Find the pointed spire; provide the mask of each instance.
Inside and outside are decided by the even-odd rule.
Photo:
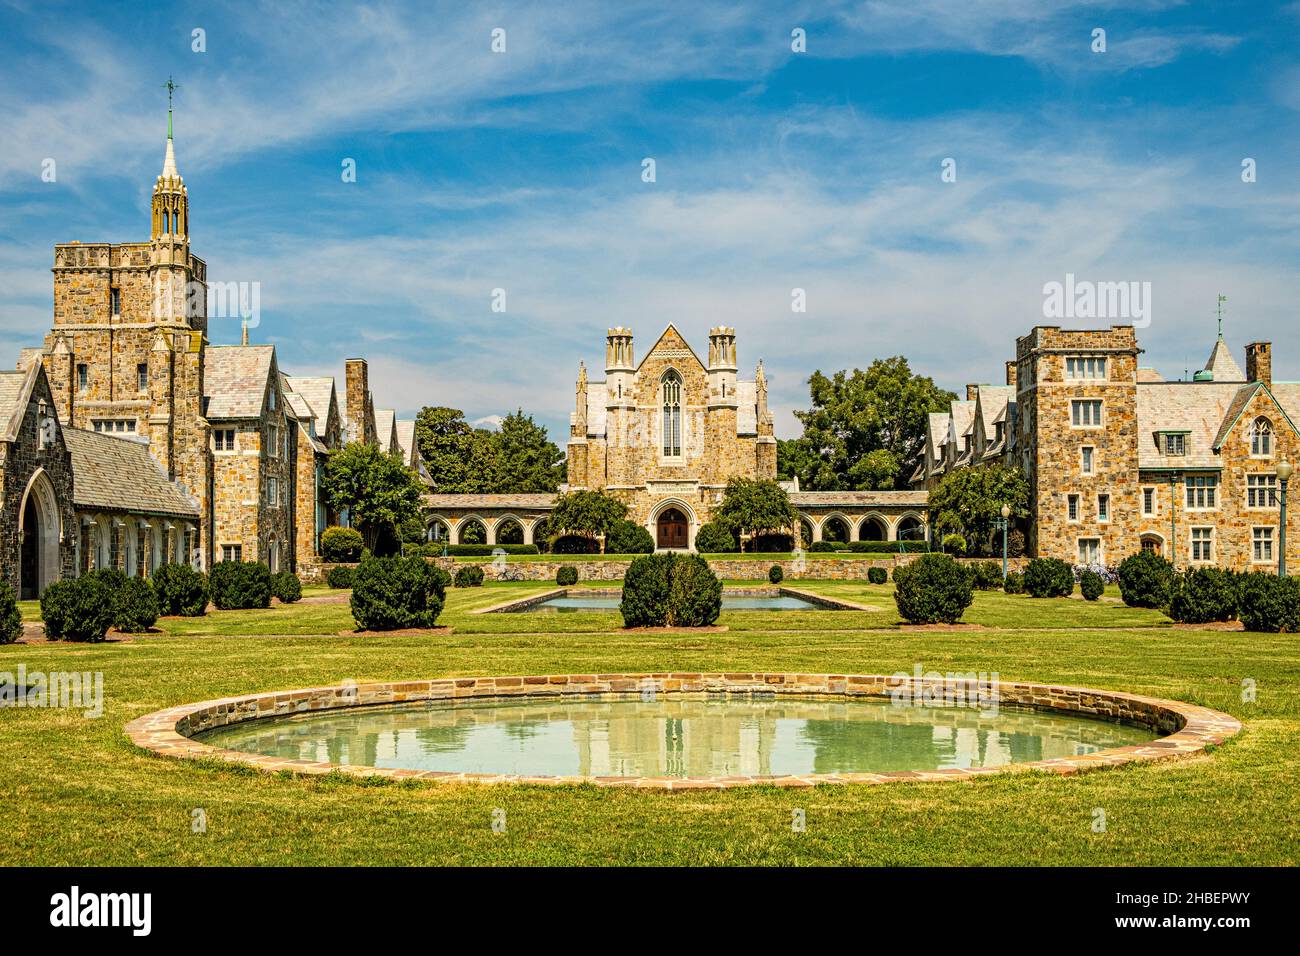
[[[587,371],[585,367],[585,362],[580,360],[578,383],[579,388],[585,388],[588,383]]]
[[[756,371],[756,383],[765,385],[766,383],[765,371],[762,359],[760,357]]]
[[[241,322],[242,330],[242,338],[241,343],[244,347],[249,345],[249,340],[248,325],[247,321]]]
[[[180,88],[170,78],[165,85],[169,96],[166,150],[162,177],[169,179],[180,179],[175,162],[173,139],[173,98],[174,90]]]

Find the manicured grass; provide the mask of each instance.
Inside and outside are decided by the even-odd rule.
[[[790,582],[882,608],[880,612],[725,613],[726,633],[622,634],[616,614],[474,615],[469,611],[552,587],[543,582],[451,590],[443,621],[456,629],[450,636],[333,636],[351,624],[346,604],[309,604],[161,622],[169,633],[97,645],[16,645],[0,647],[0,670],[90,670],[105,675],[105,714],[97,721],[68,710],[0,710],[0,864],[894,864],[1197,864],[1294,865],[1300,862],[1300,637],[1173,629],[1158,612],[1134,612],[1117,605],[980,594],[966,618],[992,628],[984,631],[921,631],[896,629],[890,589],[847,582]],[[1003,677],[1097,686],[1192,701],[1233,713],[1247,724],[1241,735],[1209,754],[1185,760],[1096,771],[1071,778],[1019,773],[962,784],[905,784],[789,790],[760,787],[717,793],[662,793],[618,789],[368,783],[345,778],[299,779],[152,756],[128,745],[121,729],[131,718],[165,706],[220,696],[340,682],[460,675],[679,670],[858,672],[911,671],[918,662],[927,670],[992,671]],[[207,812],[208,833],[190,833],[194,808]],[[806,811],[807,832],[791,832],[791,810]],[[1091,832],[1095,807],[1106,811],[1107,832]],[[507,833],[491,830],[496,807],[507,811]],[[1259,689],[1256,703],[1241,701],[1245,678]]]

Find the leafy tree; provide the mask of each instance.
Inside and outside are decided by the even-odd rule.
[[[628,507],[620,501],[599,491],[579,490],[560,495],[550,517],[550,528],[555,535],[588,535],[594,537],[602,534],[608,536],[619,522],[625,519]]]
[[[840,371],[828,377],[818,370],[809,378],[811,409],[794,413],[803,424],[804,434],[783,456],[778,445],[778,457],[783,459],[790,477],[799,476],[802,487],[812,490],[888,490],[908,480],[922,459],[929,413],[946,410],[956,395],[938,387],[930,377],[913,374],[905,357],[897,356],[874,361],[866,370]]]
[[[930,494],[928,503],[936,530],[960,532],[977,553],[990,554],[994,549],[995,522],[999,519],[1003,505],[1010,506],[1013,520],[1028,515],[1029,484],[1019,468],[996,464],[985,467],[970,467],[951,470]]]
[[[440,406],[422,408],[416,419],[416,441],[435,490],[440,493],[484,493],[491,492],[496,473],[495,449],[488,431],[475,429],[467,423],[462,410]]]
[[[798,517],[786,491],[775,481],[768,479],[751,479],[733,476],[728,482],[722,502],[715,514],[715,521],[740,540],[742,532],[749,532],[755,536],[764,532],[774,532],[794,526]],[[755,544],[751,538],[751,550]]]
[[[492,434],[496,450],[496,472],[493,491],[504,493],[554,492],[565,479],[565,454],[557,445],[549,440],[547,429],[537,424],[532,417],[518,410],[503,419],[499,431]]]
[[[373,551],[383,530],[393,533],[406,522],[419,516],[423,485],[415,471],[403,465],[399,455],[386,453],[374,445],[353,441],[330,455],[322,482],[322,493],[331,508],[337,511],[348,510],[352,524],[362,533],[368,547]]]

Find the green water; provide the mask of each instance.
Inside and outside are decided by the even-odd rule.
[[[721,699],[678,694],[647,700],[635,696],[609,695],[569,700],[514,699],[402,704],[257,720],[210,731],[196,738],[207,744],[243,752],[348,765],[491,774],[685,777],[885,771],[994,766],[1085,754],[1102,749],[1148,742],[1156,736],[1151,730],[1121,724],[1003,707],[995,716],[984,716],[976,709],[899,707],[887,700],[849,700],[793,696]]]
[[[593,610],[605,610],[618,611],[622,595],[617,592],[611,595],[586,595],[557,597],[521,608],[520,613],[569,613]],[[722,610],[819,610],[819,605],[793,596],[731,595],[723,593],[721,601]]]

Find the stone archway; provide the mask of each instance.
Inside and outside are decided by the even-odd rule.
[[[857,540],[883,542],[889,539],[888,522],[880,515],[873,513],[860,521]]]
[[[37,470],[28,483],[19,511],[19,538],[22,546],[19,567],[19,595],[21,599],[36,599],[49,584],[60,578],[60,561],[59,548],[61,519],[53,484],[43,470]]]

